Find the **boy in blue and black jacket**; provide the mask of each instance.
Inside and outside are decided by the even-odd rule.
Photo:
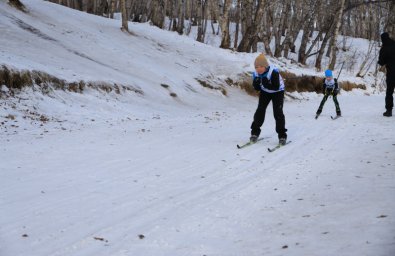
[[[262,53],[255,60],[255,71],[253,74],[253,86],[255,90],[260,91],[259,101],[251,127],[251,133],[250,142],[256,142],[261,132],[261,126],[264,124],[266,109],[271,100],[272,101],[273,107],[273,112],[276,124],[276,130],[279,140],[279,144],[286,145],[287,134],[287,130],[285,127],[285,117],[283,113],[284,96],[285,84],[277,68],[269,64],[266,58]]]
[[[331,70],[329,70],[329,69],[325,71],[325,77],[326,77],[323,82],[323,92],[324,96],[322,100],[316,113],[316,120],[322,111],[325,103],[329,96],[332,95],[333,100],[335,105],[336,111],[337,116],[341,116],[341,112],[338,100],[337,99],[337,95],[339,92],[339,88],[338,83],[336,78],[333,78],[333,74]]]

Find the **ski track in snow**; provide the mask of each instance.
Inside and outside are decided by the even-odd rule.
[[[38,136],[29,132],[1,137],[2,153],[8,167],[1,170],[1,207],[6,214],[2,219],[1,228],[2,251],[7,255],[24,255],[28,250],[33,255],[312,255],[318,250],[326,253],[322,255],[388,255],[394,240],[393,173],[394,165],[394,142],[392,136],[392,119],[383,119],[379,113],[353,108],[354,101],[350,95],[342,98],[343,117],[335,121],[330,119],[331,102],[328,103],[320,119],[314,120],[314,111],[305,112],[318,106],[319,101],[309,102],[287,102],[285,108],[290,144],[273,153],[267,152],[266,147],[277,144],[270,104],[262,135],[269,137],[245,149],[236,149],[236,143],[248,139],[249,127],[255,106],[252,99],[250,105],[237,112],[233,109],[185,111],[173,116],[156,115],[152,118],[111,124],[101,122],[73,131],[51,132]],[[362,97],[360,101],[379,109],[382,99],[376,96]]]

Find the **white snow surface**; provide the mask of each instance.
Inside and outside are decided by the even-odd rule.
[[[192,39],[145,24],[128,23],[134,36],[120,31],[120,22],[91,15],[39,0],[24,1],[29,12],[25,14],[12,8],[3,0],[0,4],[0,65],[22,70],[39,70],[69,81],[87,81],[117,83],[140,89],[145,93],[107,93],[87,88],[82,94],[57,90],[44,95],[33,87],[24,89],[16,97],[0,98],[0,256],[88,256],[137,256],[259,256],[263,255],[322,256],[395,256],[395,157],[394,118],[383,118],[384,95],[355,90],[338,96],[343,116],[333,122],[330,117],[335,111],[332,99],[328,99],[321,117],[315,121],[314,114],[323,95],[294,93],[305,100],[286,100],[284,109],[290,144],[270,154],[266,149],[277,144],[272,108],[268,107],[260,143],[238,150],[235,145],[248,141],[252,118],[257,105],[257,98],[248,95],[236,88],[220,84],[225,79],[253,69],[252,63],[257,54],[241,54],[198,43]],[[227,90],[227,95],[201,86],[195,79],[209,77]],[[293,65],[292,70],[302,73],[307,71]],[[1,85],[1,93],[10,93],[6,86]]]

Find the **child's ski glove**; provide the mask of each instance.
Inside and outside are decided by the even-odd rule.
[[[259,91],[261,88],[261,84],[262,82],[261,77],[257,76],[259,77],[255,77],[253,81],[253,86],[255,90]]]

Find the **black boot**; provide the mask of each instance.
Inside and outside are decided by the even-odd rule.
[[[383,116],[390,117],[392,116],[392,109],[387,109],[386,112],[383,113]]]
[[[257,142],[258,138],[258,136],[256,135],[251,135],[250,140],[251,143],[253,143]]]

